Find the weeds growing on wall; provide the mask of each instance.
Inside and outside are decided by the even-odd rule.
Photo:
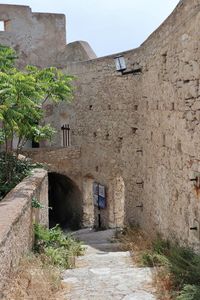
[[[51,229],[47,229],[41,225],[34,225],[35,233],[35,245],[34,249],[36,253],[43,255],[43,258],[46,262],[62,268],[71,268],[75,267],[75,258],[78,256],[83,255],[84,249],[81,243],[73,238],[71,235],[65,235],[59,227],[57,226]]]
[[[41,167],[43,165],[39,164],[34,164],[30,162],[31,161],[24,158],[25,159],[17,159],[16,155],[10,154],[0,153],[0,202],[4,196],[20,182],[28,175],[30,174],[31,170],[32,170],[37,167]],[[6,155],[6,160],[5,158]]]
[[[136,256],[136,263],[142,266],[154,267],[156,271],[155,274],[155,282],[160,300],[200,300],[200,255],[196,254],[189,248],[179,246],[177,242],[173,244],[168,241],[163,240],[159,235],[155,241],[150,241],[146,234],[141,231],[138,227],[132,229],[128,229],[122,236],[121,240],[127,249],[133,252],[134,256],[134,260]]]

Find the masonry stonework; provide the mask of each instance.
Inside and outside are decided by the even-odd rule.
[[[85,212],[85,224],[91,225],[94,219],[96,224],[98,211],[93,205],[92,198],[92,182],[99,182],[107,187],[107,208],[101,211],[102,222],[104,227],[119,227],[133,223],[137,223],[151,234],[159,232],[166,238],[176,239],[195,248],[200,248],[200,195],[199,190],[200,158],[199,154],[200,146],[200,50],[199,34],[200,26],[200,0],[185,0],[180,1],[176,9],[168,18],[139,48],[122,53],[130,70],[135,63],[142,68],[142,73],[135,75],[121,75],[115,71],[113,59],[115,55],[97,58],[88,50],[88,58],[81,56],[74,49],[69,56],[58,51],[56,65],[62,68],[64,72],[76,75],[74,101],[69,106],[63,103],[53,106],[47,103],[45,121],[53,124],[59,132],[49,146],[54,147],[62,144],[62,137],[60,129],[63,124],[70,124],[71,130],[71,142],[73,146],[80,147],[80,157],[78,161],[79,184],[83,193],[83,204]],[[55,169],[62,164],[62,172],[71,176],[64,159],[52,161]],[[68,149],[63,149],[63,155],[67,154]],[[194,226],[198,230],[189,230]]]
[[[2,300],[2,293],[11,273],[17,268],[17,267],[22,256],[28,254],[32,248],[34,240],[33,229],[33,223],[39,223],[48,227],[48,184],[47,171],[38,168],[32,175],[25,179],[10,192],[6,196],[0,203],[0,267],[1,265],[0,274],[0,297]],[[31,207],[31,199],[36,196],[37,200],[45,207],[42,209],[35,209]]]

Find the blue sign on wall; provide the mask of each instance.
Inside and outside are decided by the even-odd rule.
[[[93,186],[93,193],[94,205],[98,206],[98,208],[102,209],[106,208],[106,197],[105,186],[102,185],[97,183],[94,183]]]

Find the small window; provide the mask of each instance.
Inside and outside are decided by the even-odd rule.
[[[11,29],[11,21],[9,20],[2,20],[4,21],[0,21],[0,31],[10,31]]]
[[[0,31],[5,31],[5,26],[4,21],[0,21]]]

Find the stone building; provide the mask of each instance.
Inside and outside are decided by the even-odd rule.
[[[46,147],[27,151],[34,159],[49,163],[50,177],[50,187],[62,203],[58,215],[64,220],[61,216],[64,210],[70,209],[70,218],[81,221],[84,226],[91,226],[98,223],[98,208],[94,206],[93,185],[96,181],[106,187],[106,208],[100,211],[102,227],[121,227],[128,224],[137,223],[151,234],[159,232],[166,238],[175,238],[196,248],[200,248],[200,135],[200,41],[199,37],[200,23],[200,0],[182,0],[166,21],[138,48],[121,53],[127,62],[127,69],[132,70],[135,66],[139,66],[140,72],[124,75],[116,71],[114,63],[114,55],[98,58],[86,42],[77,42],[66,45],[65,20],[64,15],[33,13],[27,6],[0,5],[0,19],[4,22],[5,30],[0,33],[0,43],[14,47],[19,53],[21,67],[27,63],[45,67],[52,65],[61,68],[65,72],[76,76],[74,99],[72,104],[52,105],[49,101],[44,108],[46,112],[45,121],[51,123],[58,132],[51,144]],[[60,128],[65,124],[70,124],[70,147],[63,147],[63,132]]]

